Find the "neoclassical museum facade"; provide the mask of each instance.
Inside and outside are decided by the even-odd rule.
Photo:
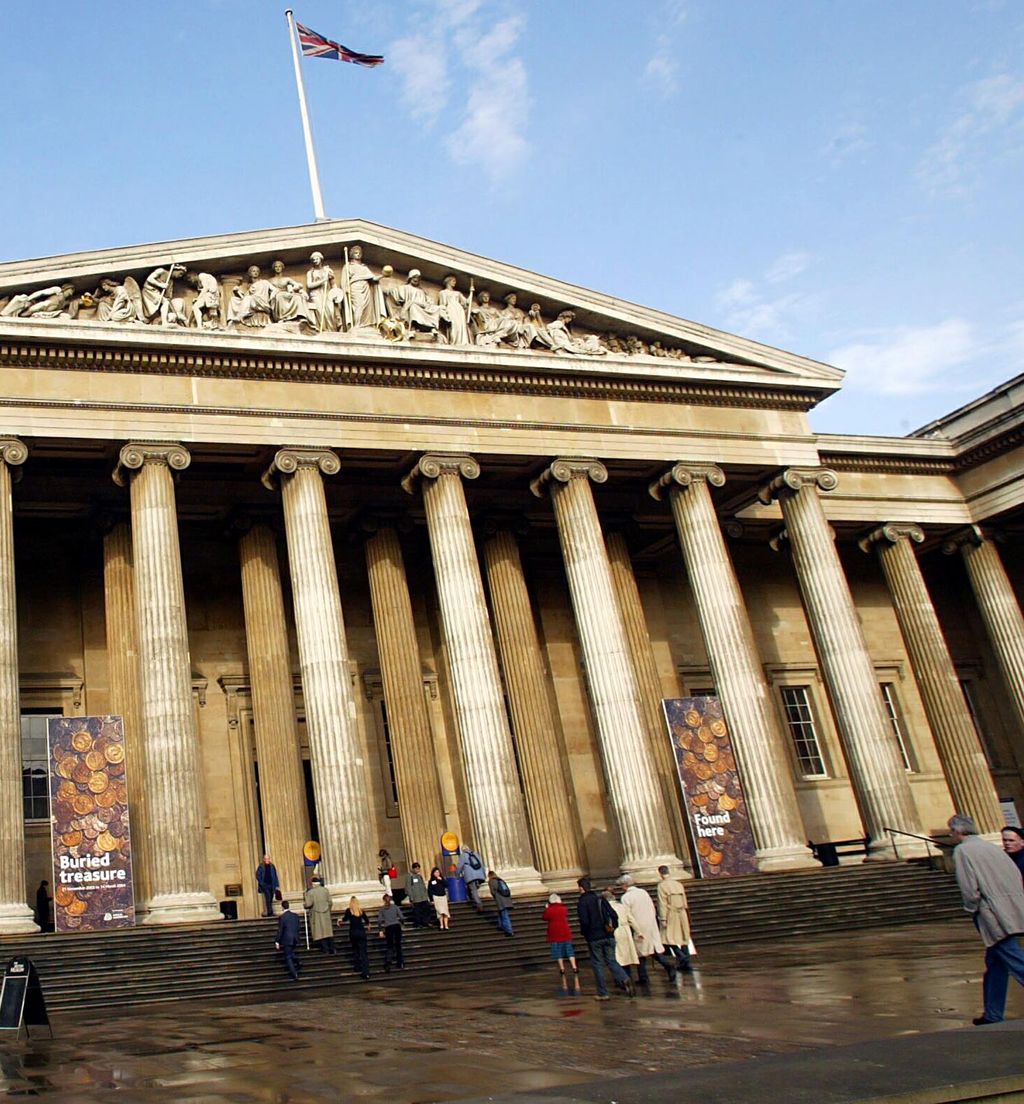
[[[286,895],[303,886],[302,843],[320,840],[325,879],[336,901],[376,890],[377,850],[387,848],[400,866],[436,863],[441,832],[452,830],[520,891],[570,884],[579,875],[693,865],[661,699],[716,694],[722,701],[764,871],[815,866],[807,843],[866,837],[871,858],[892,857],[890,829],[927,836],[958,809],[992,833],[1024,798],[1024,564],[1024,376],[905,438],[814,434],[807,413],[842,385],[836,368],[367,222],[336,222],[0,264],[0,931],[32,931],[30,895],[50,870],[46,718],[117,714],[124,718],[137,907],[144,924],[218,918],[220,899],[237,894],[242,917],[259,915],[253,872],[265,849],[274,857]]]

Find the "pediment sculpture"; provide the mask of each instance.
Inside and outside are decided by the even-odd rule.
[[[170,260],[139,280],[130,274],[104,276],[93,290],[78,291],[72,283],[16,292],[0,300],[0,320],[48,319],[267,335],[286,333],[348,341],[428,344],[523,353],[533,351],[572,356],[655,356],[693,363],[716,362],[715,356],[695,355],[683,348],[618,332],[577,332],[575,310],[551,308],[547,322],[540,302],[521,307],[519,291],[476,286],[474,279],[454,272],[444,276],[439,286],[431,286],[414,266],[402,278],[389,263],[376,270],[365,262],[360,244],[342,246],[337,271],[319,249],[310,255],[307,267],[289,266],[275,259],[268,270],[254,262],[243,274],[203,271]]]

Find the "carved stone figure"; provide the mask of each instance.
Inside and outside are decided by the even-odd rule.
[[[158,317],[161,324],[165,326],[180,321],[179,311],[172,304],[174,280],[186,273],[186,267],[173,262],[169,268],[156,268],[144,281],[141,291],[143,319],[151,323]]]
[[[345,314],[346,329],[376,328],[387,313],[379,279],[362,260],[362,246],[356,245],[346,250],[346,259],[341,271],[340,282]]]
[[[248,284],[239,284],[233,289],[228,308],[227,328],[237,324],[250,328],[264,328],[271,322],[275,287],[263,277],[259,267],[254,265],[247,270]]]
[[[421,272],[413,268],[408,275],[407,283],[390,291],[391,298],[398,308],[398,316],[406,325],[410,339],[420,333],[437,338],[440,321],[440,306],[431,300],[427,292],[421,285]]]
[[[50,286],[30,294],[20,294],[13,296],[0,313],[1,317],[24,317],[55,318],[68,313],[68,309],[75,292],[74,284]]]
[[[516,347],[524,347],[525,328],[526,314],[517,305],[517,296],[513,291],[504,296],[505,308],[501,311],[502,327],[501,341]]]
[[[548,334],[551,341],[551,348],[556,352],[562,352],[581,355],[604,355],[607,351],[594,334],[581,338],[576,338],[572,335],[570,327],[575,317],[574,312],[570,310],[565,310],[559,314],[557,319],[548,326]]]
[[[222,307],[220,286],[218,281],[212,274],[201,272],[188,272],[184,279],[198,292],[189,309],[189,323],[199,329],[220,327],[222,318]]]
[[[316,250],[310,257],[311,268],[306,273],[306,288],[319,332],[337,332],[344,328],[344,294],[337,285],[333,269],[325,263],[323,254]]]
[[[306,292],[302,285],[284,274],[284,262],[276,259],[271,267],[274,273],[271,283],[274,290],[271,311],[273,321],[279,323],[296,321],[303,323],[311,329],[316,330],[317,326]]]
[[[475,333],[475,344],[480,346],[495,345],[500,339],[499,335],[503,325],[500,310],[492,304],[490,294],[486,289],[478,293],[478,299],[472,310],[472,317]]]
[[[528,348],[536,343],[547,348],[552,348],[552,340],[542,317],[540,303],[532,303],[523,326],[523,346]]]
[[[471,341],[468,324],[470,304],[469,300],[456,289],[457,279],[454,275],[449,275],[444,278],[444,288],[439,294],[440,317],[442,321],[448,345],[470,345]]]

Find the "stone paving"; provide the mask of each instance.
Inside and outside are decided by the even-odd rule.
[[[707,949],[696,972],[673,989],[660,973],[648,994],[596,1003],[588,967],[583,968],[584,995],[579,999],[560,996],[554,972],[413,981],[394,975],[342,996],[288,1001],[290,983],[282,971],[282,1001],[232,1007],[227,993],[222,1006],[168,1003],[112,1018],[99,989],[94,1017],[56,1017],[54,1039],[0,1040],[0,1095],[83,1104],[101,1101],[262,1102],[301,1104],[355,1100],[408,1104],[543,1090],[604,1078],[673,1071],[731,1061],[806,1052],[835,1045],[962,1028],[980,1011],[982,945],[966,921]],[[1024,992],[1015,985],[1007,1015],[1024,1017]]]

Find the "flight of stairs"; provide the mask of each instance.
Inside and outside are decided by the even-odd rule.
[[[49,1010],[59,1012],[98,1010],[160,1001],[201,999],[236,1002],[324,993],[366,984],[350,970],[347,932],[338,932],[336,957],[301,951],[302,980],[290,981],[273,946],[277,921],[259,920],[69,935],[12,936],[0,938],[0,960],[26,953],[36,964]],[[762,874],[716,882],[700,881],[687,884],[694,938],[698,946],[791,937],[854,928],[883,927],[963,916],[954,878],[920,864],[885,862],[782,874]],[[489,916],[480,917],[467,905],[454,905],[451,931],[405,929],[406,968],[391,979],[431,975],[436,978],[507,974],[550,966],[542,914],[545,898],[518,898],[513,914],[516,936],[506,937],[492,924],[493,908],[488,901]],[[371,969],[375,979],[383,976],[383,941],[370,937]],[[564,894],[574,920],[575,900]],[[577,950],[585,957],[585,944],[577,940]]]

